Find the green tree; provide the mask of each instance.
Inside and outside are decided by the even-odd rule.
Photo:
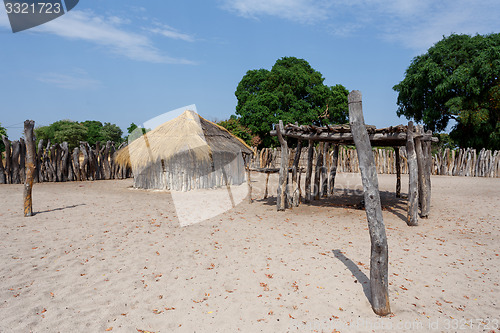
[[[252,140],[254,136],[250,130],[246,127],[242,125],[240,119],[233,114],[228,120],[220,121],[217,124],[225,128],[231,133],[244,141],[249,145],[252,146],[253,143]]]
[[[87,128],[83,125],[77,122],[69,120],[61,120],[53,123],[48,126],[42,126],[35,129],[35,135],[38,142],[41,138],[47,143],[49,139],[53,143],[61,143],[65,141],[68,142],[70,149],[78,146],[80,141],[86,141],[87,137]]]
[[[247,127],[254,133],[262,138],[263,145],[268,146],[274,141],[269,135],[272,125],[281,120],[285,123],[293,123],[323,125],[331,123],[346,123],[348,114],[347,100],[348,90],[340,84],[332,87],[324,85],[322,74],[311,67],[307,61],[293,57],[283,57],[276,62],[270,71],[265,69],[249,70],[244,76],[240,82],[235,93],[238,101],[235,113],[241,116],[240,121],[242,125]]]
[[[2,140],[1,139],[2,135],[8,136],[7,135],[7,131],[2,125],[1,127],[1,122],[0,125],[0,153],[4,151],[5,151],[5,145],[4,145]]]
[[[81,123],[83,125],[87,128],[87,137],[85,141],[87,141],[91,146],[95,145],[97,141],[102,141],[101,135],[101,131],[103,127],[103,124],[99,121],[92,120],[88,120]]]
[[[117,125],[109,123],[110,122],[105,122],[100,131],[100,141],[104,142],[109,141],[113,141],[117,144],[120,144],[122,141],[122,136],[123,132],[122,131]]]
[[[451,120],[455,119],[456,123],[449,136],[462,147],[500,149],[500,34],[480,35],[472,36],[455,34],[444,38],[429,49],[425,54],[415,57],[406,71],[405,78],[392,88],[399,93],[397,101],[398,107],[397,114],[424,124],[426,128],[435,131],[443,131]]]

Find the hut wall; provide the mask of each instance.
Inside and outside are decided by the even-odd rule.
[[[200,161],[193,152],[186,152],[175,155],[177,156],[169,160],[152,163],[142,169],[134,170],[134,187],[138,188],[183,191],[187,191],[195,189],[206,189],[219,187],[229,185],[239,185],[245,182],[245,171],[244,162],[241,154],[236,154],[228,152],[214,152],[212,156],[213,160]]]

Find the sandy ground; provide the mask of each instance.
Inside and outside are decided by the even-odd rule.
[[[171,193],[130,189],[132,180],[41,184],[34,185],[34,217],[22,217],[22,185],[0,185],[0,332],[315,332],[379,332],[426,331],[431,332],[500,331],[500,246],[500,179],[470,178],[436,176],[432,178],[433,191],[431,216],[417,227],[408,227],[405,223],[406,200],[394,198],[395,176],[379,175],[389,247],[390,302],[393,315],[383,318],[374,315],[369,302],[369,265],[370,243],[365,212],[353,206],[361,200],[359,175],[339,174],[337,181],[338,189],[334,197],[282,212],[276,212],[275,197],[262,201],[264,175],[253,174],[255,202],[251,205],[236,195],[231,200],[237,206],[200,223],[186,223],[186,210],[180,222],[175,207],[182,201],[195,215],[208,210],[220,200],[204,201],[188,194],[174,200]],[[403,193],[407,188],[407,178],[403,178]],[[276,184],[277,174],[270,179]]]

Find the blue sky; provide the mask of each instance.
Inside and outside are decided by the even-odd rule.
[[[406,123],[406,119],[396,117],[396,94],[391,88],[404,78],[404,72],[414,57],[424,52],[444,36],[452,33],[483,34],[500,32],[500,1],[495,0],[270,0],[141,1],[132,0],[82,0],[73,10],[63,16],[41,26],[13,34],[4,7],[0,7],[0,123],[5,126],[11,139],[17,139],[22,133],[22,121],[33,118],[37,125],[47,125],[62,118],[79,121],[92,120],[115,123],[125,132],[131,121],[140,124],[163,113],[186,105],[195,104],[199,113],[209,120],[223,120],[234,114],[237,101],[233,93],[246,70],[262,68],[270,69],[277,59],[288,55],[305,59],[323,75],[327,85],[343,84],[348,90],[361,90],[366,123],[381,127]]]

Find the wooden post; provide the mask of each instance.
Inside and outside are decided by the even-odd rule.
[[[431,182],[432,164],[431,145],[431,141],[423,141],[424,163],[424,181],[426,185],[425,187],[426,191],[425,196],[425,209],[426,210],[422,209],[422,216],[428,217],[430,213],[431,195]],[[428,131],[427,134],[432,135],[432,131]]]
[[[305,188],[305,200],[303,200],[307,203],[311,202],[311,186],[312,168],[313,164],[314,146],[312,140],[309,140],[308,145],[308,152],[307,167],[306,171]]]
[[[328,149],[329,151],[329,143],[325,141],[323,152],[323,158],[321,172],[321,196],[323,197],[327,197],[328,193],[328,178],[327,169],[329,158]]]
[[[11,164],[11,145],[10,141],[6,136],[2,135],[2,139],[5,147],[5,173],[6,181],[7,185],[12,183]]]
[[[388,248],[384,222],[383,221],[376,168],[370,142],[364,121],[362,110],[361,93],[358,91],[353,91],[348,95],[349,111],[349,117],[353,138],[356,146],[364,191],[365,207],[370,235],[371,243],[370,278],[371,302],[372,308],[376,314],[383,316],[387,315],[391,313],[389,301],[388,286]]]
[[[12,151],[11,166],[12,180],[12,184],[20,184],[21,182],[20,180],[19,159],[21,147],[20,146],[20,142],[16,140],[17,141],[12,141]]]
[[[406,144],[409,178],[408,203],[408,208],[407,225],[412,226],[418,226],[418,167],[413,135],[414,128],[412,120],[408,123],[407,136],[407,140]]]
[[[333,151],[332,162],[330,170],[329,185],[329,191],[328,191],[330,195],[333,195],[334,191],[336,172],[337,174],[337,169],[339,153],[339,146],[340,145],[336,144]]]
[[[313,186],[314,200],[319,200],[320,196],[321,188],[320,189],[321,184],[320,184],[322,165],[323,167],[323,151],[324,143],[320,142],[316,161],[315,172],[314,182]]]
[[[399,198],[401,197],[401,170],[400,153],[400,149],[397,145],[397,147],[393,147],[394,149],[395,158],[396,170],[396,197]]]
[[[20,146],[19,165],[19,169],[20,169],[19,173],[20,179],[20,183],[24,183],[26,179],[26,168],[25,164],[26,160],[26,146],[24,138],[20,138]]]
[[[245,155],[247,156],[243,156],[243,158],[245,166],[247,179],[248,193],[248,201],[250,204],[253,203],[252,195],[252,191],[251,178],[250,166],[252,155]]]
[[[35,182],[43,182],[42,166],[43,150],[43,139],[40,139],[38,143],[38,147],[36,159],[36,166],[35,164],[36,169],[36,173],[34,179]]]
[[[286,181],[288,177],[288,147],[286,139],[283,137],[282,133],[284,133],[284,128],[282,120],[280,120],[278,125],[276,129],[278,135],[278,139],[281,145],[281,162],[279,174],[279,180],[277,194],[277,211],[284,211],[286,208]]]
[[[266,173],[265,191],[263,199],[267,199],[268,195],[268,185],[270,173],[268,173],[270,172]]]
[[[415,141],[415,149],[417,158],[418,174],[418,192],[419,204],[421,212],[420,216],[423,218],[427,218],[428,212],[426,194],[427,196],[427,184],[425,181],[425,154],[423,150],[423,144],[421,139],[417,138]],[[420,125],[416,127],[418,135],[423,135],[423,128]]]
[[[297,181],[297,174],[299,166],[300,159],[302,147],[302,140],[299,139],[298,142],[294,159],[292,170],[292,182],[293,186],[292,201],[292,205],[296,207],[298,207],[300,198],[298,182]]]
[[[26,120],[24,123],[24,132],[26,143],[27,151],[26,158],[26,179],[24,185],[24,190],[23,194],[24,200],[24,216],[27,217],[33,216],[32,201],[32,193],[33,181],[35,169],[35,158],[36,154],[35,143],[33,132],[35,122],[32,120]]]
[[[6,184],[6,179],[5,170],[3,165],[2,156],[3,155],[1,151],[0,154],[0,184]]]

